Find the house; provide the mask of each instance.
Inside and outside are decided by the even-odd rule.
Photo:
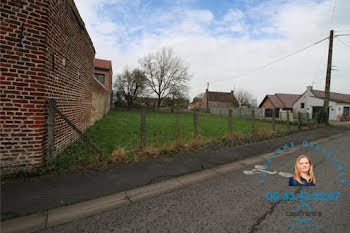
[[[1,117],[0,124],[1,139],[0,146],[1,174],[16,172],[22,170],[29,170],[42,165],[48,153],[57,154],[77,139],[79,135],[60,117],[55,117],[54,128],[53,148],[48,149],[48,135],[46,122],[48,115],[48,99],[55,99],[57,108],[83,133],[93,122],[102,117],[108,109],[99,107],[109,101],[109,93],[94,77],[94,67],[95,49],[88,33],[73,0],[59,1],[50,1],[33,0],[29,1],[0,1],[0,10],[7,9],[2,14],[0,35],[3,46],[0,54],[1,70],[0,97],[1,95],[0,112]]]
[[[259,108],[263,108],[264,110],[265,117],[272,117],[272,110],[275,110],[275,114],[276,118],[280,118],[280,113],[283,111],[288,111],[293,112],[293,106],[294,102],[302,95],[294,94],[287,94],[277,93],[274,95],[266,95],[265,97],[259,106]]]
[[[113,74],[112,67],[112,63],[110,60],[106,60],[95,58],[94,63],[94,77],[104,86],[107,91],[111,92],[112,90],[112,80]]]
[[[198,110],[203,108],[203,101],[199,101],[195,102],[188,104],[187,108],[189,111]]]
[[[239,107],[238,102],[234,96],[233,91],[229,92],[214,92],[208,91],[208,89],[207,88],[205,93],[204,93],[202,101],[203,101],[202,110],[204,110],[208,112],[210,112],[210,108],[228,108]]]
[[[112,84],[113,74],[112,65],[112,61],[108,60],[101,59],[95,58],[94,63],[94,77],[105,89],[109,94],[110,95],[110,99],[107,104],[105,101],[105,105],[109,105],[109,107],[105,106],[103,111],[98,111],[100,112],[104,112],[104,113],[108,112],[111,107],[113,107],[113,97]]]
[[[293,105],[294,112],[308,113],[309,118],[315,119],[318,112],[323,108],[325,92],[323,91],[313,89],[312,86],[308,86],[305,92],[297,99]],[[338,93],[330,92],[329,111],[329,120],[334,121],[339,121],[344,118],[349,117],[350,101],[350,94],[342,94]]]

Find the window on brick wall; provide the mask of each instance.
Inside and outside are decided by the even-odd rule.
[[[104,74],[94,73],[95,78],[99,81],[99,82],[104,84],[105,82],[105,75]]]

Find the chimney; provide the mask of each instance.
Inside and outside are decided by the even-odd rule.
[[[307,86],[307,91],[311,91],[312,90],[312,86]]]

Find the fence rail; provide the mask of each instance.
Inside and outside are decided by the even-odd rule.
[[[252,108],[232,108],[232,115],[233,117],[237,117],[250,118],[251,116],[251,114]],[[230,108],[210,108],[210,113],[215,115],[219,115],[228,116]],[[255,113],[254,115],[256,119],[260,119],[264,118],[264,113],[263,109],[255,108],[254,109]]]

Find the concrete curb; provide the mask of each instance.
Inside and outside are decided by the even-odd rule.
[[[19,233],[39,231],[53,226],[70,222],[79,219],[114,209],[166,193],[175,190],[180,189],[192,184],[198,183],[202,181],[226,174],[230,172],[238,170],[254,164],[261,163],[271,156],[272,152],[240,161],[222,165],[212,168],[192,173],[178,177],[137,188],[123,192],[109,195],[95,199],[61,207],[54,209],[37,213],[22,217],[16,218],[1,222],[1,233]],[[289,151],[283,151],[275,157],[278,157],[290,154],[302,147],[302,145],[287,149]],[[345,134],[338,134],[332,136],[313,141],[315,144],[330,140]]]

